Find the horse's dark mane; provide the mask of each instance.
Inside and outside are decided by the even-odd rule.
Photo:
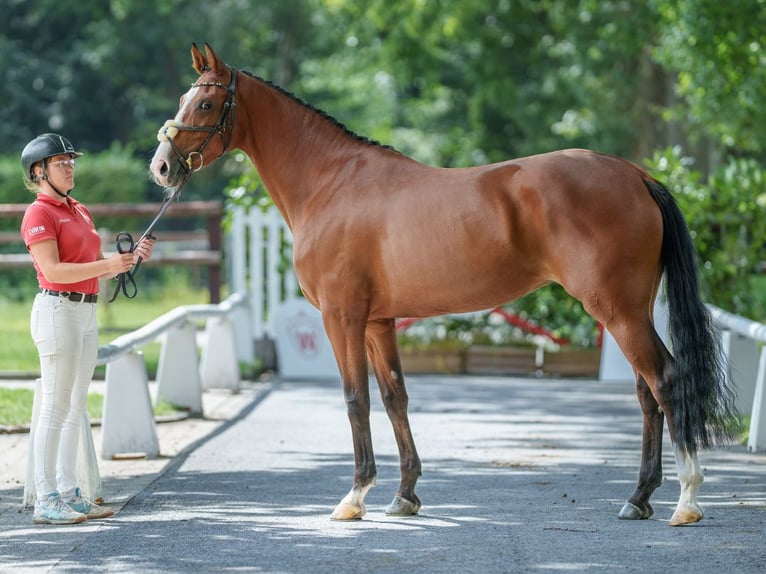
[[[246,75],[263,83],[276,90],[317,115],[326,120],[352,138],[357,141],[374,146],[394,151],[397,151],[392,146],[378,142],[367,137],[357,134],[331,115],[307,102],[286,89],[271,81],[262,78],[245,70],[240,70]]]

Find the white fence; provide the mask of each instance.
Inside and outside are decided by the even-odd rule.
[[[292,236],[280,213],[275,207],[265,212],[255,206],[246,213],[244,209],[237,207],[232,214],[232,228],[230,234],[231,288],[233,292],[249,293],[250,313],[255,339],[275,338],[274,313],[280,303],[298,293],[298,286],[292,266]]]
[[[740,413],[751,415],[748,443],[749,450],[753,452],[766,449],[766,325],[752,321],[726,312],[712,305],[708,305],[715,324],[720,329],[723,348],[730,368],[737,393],[737,406]]]
[[[160,453],[146,368],[140,348],[160,338],[162,342],[156,380],[157,387],[156,398],[187,409],[192,413],[202,414],[202,390],[212,388],[238,390],[240,382],[240,363],[253,363],[253,337],[247,310],[247,296],[238,292],[219,305],[195,305],[179,307],[163,315],[137,330],[119,337],[99,349],[98,364],[106,366],[105,389],[101,435],[101,456],[106,459],[137,453],[152,459]],[[79,480],[84,494],[93,500],[101,496],[101,483],[89,421],[86,414],[83,421],[81,446],[77,464]],[[31,446],[34,440],[32,431],[30,436],[24,499],[25,506],[34,505],[34,464]],[[39,411],[40,388],[36,388],[31,429],[34,429]],[[197,337],[197,322],[205,320],[205,329],[201,339]],[[203,349],[199,353],[199,341]]]

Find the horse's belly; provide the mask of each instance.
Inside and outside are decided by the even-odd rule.
[[[383,317],[410,317],[429,316],[482,310],[498,306],[525,295],[550,281],[539,273],[510,264],[508,260],[489,266],[477,265],[476,260],[462,267],[452,259],[446,266],[433,263],[410,269],[405,265],[387,275],[386,281],[376,289],[372,304],[373,314]]]

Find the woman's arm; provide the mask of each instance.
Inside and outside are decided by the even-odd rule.
[[[136,257],[133,253],[120,254],[116,253],[108,258],[85,263],[75,263],[61,262],[59,259],[57,242],[51,239],[38,242],[29,246],[29,250],[47,281],[51,283],[73,283],[100,276],[113,276],[131,269]]]

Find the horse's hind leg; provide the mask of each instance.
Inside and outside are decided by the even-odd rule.
[[[638,481],[635,491],[619,513],[619,518],[628,520],[646,519],[652,516],[653,512],[649,500],[655,489],[661,485],[662,479],[662,440],[664,416],[658,404],[645,380],[639,375],[637,379],[636,391],[643,415],[642,453]]]
[[[368,323],[366,336],[368,352],[380,390],[383,403],[392,424],[399,452],[401,480],[399,488],[393,500],[386,510],[386,514],[401,516],[417,514],[421,504],[414,491],[416,482],[421,474],[421,463],[416,450],[409,423],[407,411],[408,407],[408,398],[397,347],[394,320],[385,320]]]
[[[620,519],[643,519],[653,515],[649,499],[654,490],[659,486],[662,478],[661,457],[663,416],[667,418],[669,430],[674,451],[681,492],[677,507],[669,523],[674,526],[698,522],[704,516],[696,498],[703,476],[696,453],[683,451],[676,443],[673,424],[675,407],[671,397],[671,389],[674,382],[674,361],[651,325],[644,324],[643,329],[635,326],[640,323],[633,322],[632,326],[625,324],[623,329],[615,329],[618,334],[613,334],[638,374],[637,392],[644,419],[641,468],[637,488],[620,513]]]
[[[670,526],[679,526],[696,523],[704,517],[703,512],[697,501],[697,492],[704,479],[703,472],[699,464],[696,452],[690,453],[684,451],[676,445],[674,445],[675,460],[681,491],[678,503],[670,522]]]

